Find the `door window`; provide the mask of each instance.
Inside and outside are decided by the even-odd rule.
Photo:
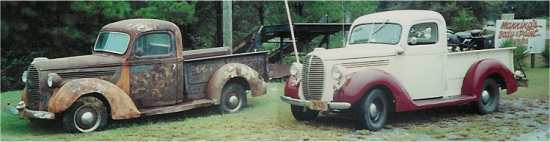
[[[435,44],[438,40],[438,33],[437,24],[432,22],[428,23],[422,23],[414,25],[411,27],[408,38],[408,44],[411,45],[418,45]]]
[[[157,56],[170,55],[174,49],[171,40],[172,39],[170,34],[166,33],[150,33],[152,34],[147,34],[140,37],[135,43],[136,50],[135,52],[136,56],[140,57],[153,56]]]

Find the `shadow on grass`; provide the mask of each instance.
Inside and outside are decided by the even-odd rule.
[[[216,106],[210,106],[212,107],[198,108],[186,111],[166,114],[162,114],[150,116],[146,116],[132,119],[120,120],[109,120],[108,125],[104,130],[107,130],[119,128],[135,126],[153,123],[164,122],[186,121],[184,119],[202,117],[216,115],[221,115],[218,110]],[[25,123],[31,132],[32,133],[41,134],[46,134],[67,133],[63,130],[62,125],[60,120],[56,120],[44,121],[40,123],[30,123],[29,120],[25,119],[26,123]]]
[[[392,113],[390,114],[386,123],[386,128],[389,124],[393,127],[403,127],[408,125],[423,124],[428,124],[436,122],[452,120],[460,120],[461,118],[478,115],[470,105],[461,105],[459,106],[452,106],[413,111]],[[354,129],[358,129],[358,121],[352,112],[344,112],[340,113],[332,113],[320,115],[316,120],[310,122],[306,122],[305,124],[313,127],[322,126],[341,128]]]

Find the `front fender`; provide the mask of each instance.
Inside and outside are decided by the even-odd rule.
[[[115,85],[107,81],[99,79],[93,78],[84,78],[80,79],[75,79],[64,83],[62,87],[55,89],[53,94],[49,101],[48,106],[48,111],[54,113],[59,113],[63,112],[71,106],[77,99],[83,95],[95,93],[102,95],[108,102],[108,104],[110,107],[111,115],[112,119],[123,119],[134,118],[139,117],[141,113],[139,111],[135,105],[132,100],[125,92]]]
[[[462,90],[461,90],[463,95],[474,95],[478,98],[481,93],[482,87],[485,79],[493,75],[498,75],[502,80],[505,85],[508,94],[514,93],[517,89],[518,86],[513,74],[504,64],[499,61],[495,59],[483,59],[473,64],[468,70],[465,76],[463,81]]]
[[[208,83],[207,91],[207,95],[213,100],[214,100],[215,104],[219,104],[219,98],[221,94],[223,88],[227,81],[234,78],[240,78],[244,79],[250,88],[253,96],[258,96],[262,95],[266,93],[266,84],[258,72],[246,65],[238,63],[229,63],[219,68],[211,77]]]
[[[375,69],[370,69],[372,70],[367,70],[353,73],[339,90],[333,99],[337,102],[347,102],[353,104],[359,102],[364,95],[371,89],[374,87],[383,87],[387,88],[390,92],[394,100],[395,111],[399,112],[404,111],[412,110],[417,108],[411,100],[407,92],[404,88],[393,76],[388,73],[384,71]]]

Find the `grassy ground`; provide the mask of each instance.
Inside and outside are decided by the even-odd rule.
[[[355,130],[355,120],[347,115],[337,115],[327,114],[312,122],[296,122],[289,111],[289,106],[278,99],[282,92],[283,83],[270,83],[267,95],[259,97],[249,98],[249,106],[239,113],[223,115],[217,113],[215,107],[199,109],[185,112],[112,122],[106,130],[97,132],[80,134],[71,134],[65,133],[56,126],[44,127],[28,126],[28,120],[19,118],[6,112],[8,106],[14,106],[19,100],[18,91],[6,92],[1,93],[1,140],[141,140],[281,140],[450,140],[548,140],[550,136],[548,129],[549,117],[548,68],[528,69],[530,84],[529,88],[522,88],[515,94],[503,97],[499,112],[483,116],[475,114],[468,106],[441,108],[393,114],[390,119],[385,129],[375,132],[364,130]]]

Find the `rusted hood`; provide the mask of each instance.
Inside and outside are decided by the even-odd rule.
[[[112,56],[100,54],[95,54],[93,55],[88,55],[80,56],[68,57],[52,59],[48,59],[37,61],[33,63],[39,70],[50,70],[69,69],[82,68],[93,67],[112,66],[119,65],[121,64],[120,59]]]

